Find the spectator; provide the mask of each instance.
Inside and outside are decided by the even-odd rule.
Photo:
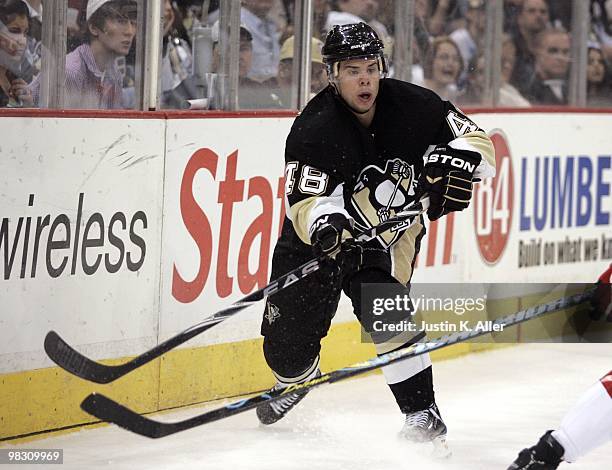
[[[604,56],[600,45],[596,43],[589,43],[588,53],[587,76],[587,102],[589,106],[612,106],[612,88],[610,82],[610,76],[609,71],[604,60]]]
[[[117,65],[118,59],[124,59],[130,51],[136,32],[137,4],[135,0],[88,0],[86,14],[87,29],[86,34],[86,42],[78,47],[66,56],[65,109],[120,109],[126,107],[123,96],[123,77]],[[36,103],[40,94],[40,74],[31,86]]]
[[[263,83],[250,78],[249,74],[252,68],[254,61],[254,36],[246,24],[241,24],[240,31],[239,62],[239,73],[238,104],[240,109],[251,109],[274,108],[279,106],[273,99],[271,95],[271,82]],[[219,22],[217,21],[213,26],[212,39],[213,37],[213,72],[218,73],[220,65],[220,61],[221,57],[218,45],[219,39]],[[209,105],[209,109],[219,109],[220,105],[216,96],[217,90],[214,90],[212,96],[213,100]]]
[[[385,55],[390,56],[390,48],[392,43],[392,39],[385,25],[376,19],[379,6],[378,0],[336,0],[336,10],[329,11],[325,28],[327,32],[335,25],[340,25],[364,22],[368,24],[374,29],[385,45]]]
[[[116,65],[116,60],[129,54],[136,32],[137,4],[132,0],[88,0],[86,14],[87,30],[85,43],[66,56],[66,108],[120,109],[124,107],[122,96],[122,77]]]
[[[480,54],[471,61],[468,67],[467,77],[465,89],[463,93],[459,98],[459,103],[463,105],[477,105],[482,104],[483,96],[484,92],[485,64],[484,54]]]
[[[510,82],[516,60],[516,47],[510,35],[504,34],[502,42],[501,69],[501,84],[499,92],[499,106],[508,107],[531,107],[530,103],[521,94]]]
[[[278,83],[278,95],[279,106],[286,108],[290,107],[291,103],[291,91],[293,83],[293,66],[294,44],[294,37],[292,36],[285,41],[281,47],[279,69],[277,81]],[[311,45],[311,79],[310,88],[312,97],[327,86],[327,77],[321,54],[322,42],[316,38],[312,38]]]
[[[22,72],[23,57],[27,47],[30,16],[28,6],[21,0],[6,0],[0,3],[0,107],[26,107],[32,105],[32,97]]]
[[[563,105],[568,103],[567,77],[569,69],[570,57],[570,35],[563,29],[551,28],[544,31],[537,36],[534,44],[535,50],[535,75],[530,82],[525,95],[532,103],[547,105]]]
[[[241,21],[248,29],[252,36],[252,65],[249,74],[249,78],[261,82],[275,78],[277,74],[280,55],[280,32],[276,24],[270,17],[270,13],[274,4],[273,0],[243,0],[243,7],[241,10]]]
[[[170,0],[164,0],[164,7],[163,11],[164,15],[163,40],[161,72],[162,107],[176,107],[177,103],[171,96],[173,91],[191,74],[192,64],[192,55],[190,45],[186,40],[182,38],[178,28],[182,28],[182,23]]]
[[[516,50],[516,62],[513,73],[512,80],[512,84],[525,94],[525,86],[533,80],[535,57],[534,43],[537,36],[549,26],[549,12],[548,5],[545,0],[524,0],[517,16],[517,21],[513,33]]]
[[[472,62],[483,49],[482,45],[485,36],[486,18],[485,5],[484,0],[469,0],[468,7],[466,14],[466,27],[457,29],[450,34],[450,37],[458,47],[461,53],[464,63],[468,64]]]
[[[456,99],[458,95],[458,79],[463,70],[464,66],[462,58],[459,50],[455,43],[447,36],[441,36],[434,40],[428,54],[425,59],[423,70],[425,79],[424,85],[439,95],[442,99],[451,101]]]

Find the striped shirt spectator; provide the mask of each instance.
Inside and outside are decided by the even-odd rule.
[[[114,63],[102,72],[96,63],[90,45],[85,43],[66,56],[66,108],[120,109],[124,107],[122,97],[122,77]]]

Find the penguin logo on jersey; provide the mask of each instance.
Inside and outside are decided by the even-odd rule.
[[[371,228],[392,217],[413,201],[415,195],[413,186],[414,182],[414,168],[399,158],[387,161],[384,170],[375,165],[370,165],[364,168],[358,177],[351,200],[352,207],[357,214],[356,220],[357,224],[365,228]],[[413,221],[407,221],[380,235],[378,239],[386,249],[401,237],[401,230],[408,227]]]

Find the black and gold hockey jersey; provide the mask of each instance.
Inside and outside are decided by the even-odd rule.
[[[415,187],[423,166],[423,157],[438,144],[447,144],[453,148],[477,152],[482,158],[475,174],[476,178],[491,177],[495,172],[494,151],[491,141],[484,131],[449,102],[441,100],[436,94],[422,87],[392,79],[383,79],[380,84],[373,121],[369,128],[363,127],[330,86],[313,98],[294,122],[285,145],[287,218],[276,251],[287,253],[297,250],[310,250],[310,236],[315,221],[324,214],[338,212],[354,219],[356,229],[371,228],[414,202]],[[388,251],[391,259],[391,274],[403,284],[409,281],[420,238],[425,230],[421,219],[392,228],[370,245]]]

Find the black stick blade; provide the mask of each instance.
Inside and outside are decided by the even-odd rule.
[[[103,421],[115,424],[125,429],[146,437],[153,438],[160,438],[175,432],[173,423],[163,423],[151,420],[133,411],[105,396],[101,394],[94,393],[87,396],[81,404],[81,409],[93,416]]]
[[[125,373],[123,366],[110,366],[98,363],[88,358],[77,351],[69,345],[54,331],[49,331],[46,336],[44,343],[44,348],[49,358],[63,369],[79,377],[96,383],[105,384],[113,381]]]

